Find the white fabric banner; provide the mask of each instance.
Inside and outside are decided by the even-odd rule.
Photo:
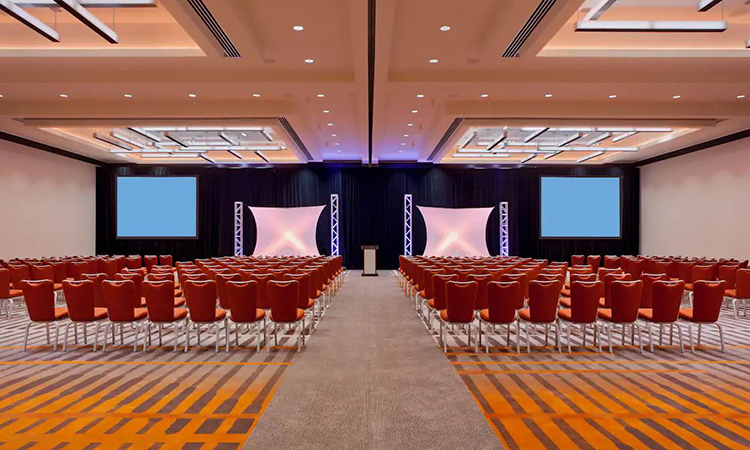
[[[257,224],[257,240],[253,255],[264,256],[294,256],[319,255],[316,240],[316,230],[318,219],[326,205],[319,206],[284,208],[262,207],[249,206]]]
[[[417,206],[425,220],[427,231],[427,241],[424,256],[489,256],[486,240],[486,230],[488,219],[493,207],[483,208],[441,208]]]

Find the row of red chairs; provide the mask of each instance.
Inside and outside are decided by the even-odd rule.
[[[560,344],[561,324],[567,324],[569,352],[571,325],[580,326],[585,338],[588,325],[593,327],[595,341],[601,346],[600,332],[606,330],[612,352],[611,328],[621,325],[624,346],[625,328],[630,328],[633,337],[637,331],[641,352],[642,347],[640,323],[646,325],[652,352],[653,346],[651,325],[659,325],[660,337],[666,325],[677,326],[682,350],[682,330],[679,323],[687,323],[693,351],[692,324],[698,325],[698,345],[702,326],[708,324],[717,325],[723,352],[723,331],[717,323],[726,287],[725,281],[700,280],[691,285],[693,308],[680,308],[686,285],[682,280],[672,280],[665,274],[642,274],[639,280],[619,269],[600,268],[597,275],[590,266],[568,268],[566,263],[550,264],[544,261],[519,258],[462,259],[446,258],[402,257],[399,278],[407,296],[420,298],[428,308],[427,323],[432,330],[432,317],[438,318],[441,326],[440,337],[445,350],[443,325],[467,329],[471,337],[471,325],[478,325],[477,350],[481,343],[481,324],[493,329],[505,325],[510,345],[510,327],[515,324],[518,338],[523,323],[527,339],[527,350],[530,350],[529,330],[534,330],[536,325],[543,325],[547,336],[550,326],[555,328],[558,348]],[[475,273],[466,274],[464,264],[474,268]],[[741,269],[742,278],[750,275],[750,270]],[[515,345],[520,349],[520,338]]]
[[[227,352],[230,348],[228,319],[235,324],[235,341],[238,342],[239,325],[256,326],[258,350],[260,346],[260,331],[266,336],[266,311],[274,326],[280,323],[301,326],[298,347],[304,344],[305,318],[315,319],[315,307],[319,305],[318,320],[325,304],[318,301],[322,296],[329,299],[340,288],[343,278],[341,258],[280,258],[255,261],[251,258],[218,258],[187,263],[177,263],[176,274],[170,266],[153,266],[150,274],[146,268],[134,269],[125,268],[109,281],[107,274],[81,274],[78,280],[64,279],[61,285],[67,308],[56,308],[55,284],[53,279],[22,280],[21,284],[30,319],[24,338],[25,350],[31,323],[46,324],[49,344],[49,325],[55,324],[55,350],[57,346],[59,325],[65,321],[65,348],[70,324],[77,334],[79,324],[84,326],[84,340],[87,334],[86,325],[96,323],[94,351],[97,345],[100,325],[105,319],[105,350],[107,333],[119,326],[121,339],[126,326],[130,324],[135,333],[134,346],[135,351],[142,331],[151,341],[151,326],[157,326],[161,345],[163,326],[173,325],[175,350],[180,330],[185,334],[185,351],[189,346],[191,325],[197,329],[199,346],[202,325],[213,326],[216,336],[216,348],[218,352],[220,328],[224,327]],[[0,268],[0,279],[10,271]]]

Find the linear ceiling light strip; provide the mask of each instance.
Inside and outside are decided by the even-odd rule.
[[[38,33],[50,41],[58,43],[60,42],[60,37],[59,33],[36,18],[27,12],[10,0],[0,0],[0,10],[6,13],[20,22]]]
[[[60,6],[101,37],[111,44],[118,44],[118,36],[116,32],[107,26],[91,13],[76,0],[54,0],[56,4]]]
[[[576,21],[576,31],[581,32],[723,32],[727,30],[729,24],[725,21]]]

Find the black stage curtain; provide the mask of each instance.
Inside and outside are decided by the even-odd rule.
[[[413,247],[415,254],[422,253],[426,244],[426,228],[415,205],[442,207],[495,207],[502,201],[509,201],[510,254],[569,261],[572,254],[636,254],[639,246],[639,169],[626,166],[481,169],[438,167],[408,167],[378,168],[323,166],[276,168],[231,168],[128,166],[97,168],[97,254],[172,254],[178,261],[233,254],[233,202],[241,201],[248,206],[287,207],[329,205],[331,193],[339,193],[340,249],[346,266],[354,269],[363,267],[361,245],[378,245],[378,268],[397,268],[398,255],[403,254],[404,228],[404,194],[412,193],[414,206]],[[115,180],[117,175],[194,175],[199,176],[199,238],[190,240],[116,240],[115,213]],[[622,239],[539,239],[540,176],[603,176],[622,176]],[[317,225],[318,250],[323,254],[330,254],[330,209],[326,206]],[[496,207],[487,223],[487,243],[491,254],[499,252],[499,218]],[[255,225],[252,214],[245,208],[244,246],[246,254],[251,254],[255,244]],[[167,194],[164,207],[169,207]]]

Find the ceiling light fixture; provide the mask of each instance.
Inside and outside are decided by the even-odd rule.
[[[617,98],[617,95],[611,94],[613,95],[609,95],[609,99],[613,99]]]
[[[196,94],[190,93],[192,94],[188,94],[188,97],[192,98],[196,98],[197,96]]]
[[[331,127],[335,124],[332,123],[328,123],[327,126]]]
[[[413,123],[409,123],[408,122],[407,127],[413,127]]]
[[[132,94],[124,94],[124,97],[127,98],[132,98]]]
[[[325,114],[327,114],[331,111],[327,110],[324,110],[322,112]]]
[[[483,98],[488,98],[489,96],[489,94],[481,94],[480,97]]]
[[[629,131],[631,132],[626,132],[619,135],[613,138],[612,141],[614,143],[621,141],[638,133],[636,132],[638,131]]]
[[[417,98],[424,98],[424,94],[417,94]]]
[[[580,32],[723,32],[727,30],[728,26],[728,22],[724,21],[679,21],[675,20],[667,21],[601,21],[585,20],[583,21],[577,21],[575,31]]]
[[[582,163],[602,155],[606,152],[603,151],[600,151],[592,153],[589,155],[584,157],[577,160],[578,163]]]
[[[409,137],[409,134],[404,134],[403,137]]]
[[[0,94],[0,98],[3,98],[3,96],[4,95]],[[739,97],[738,96],[738,98],[739,98]]]
[[[444,25],[440,27],[440,31],[446,32],[451,30],[451,27],[447,25]]]
[[[331,137],[337,137],[337,134],[331,134]]]
[[[0,0],[0,10],[5,12],[20,22],[38,33],[50,41],[55,42],[60,42],[60,38],[59,33],[20,7],[12,0]]]
[[[411,113],[413,114],[417,114],[418,112],[418,110],[412,110]]]
[[[535,158],[536,158],[537,154],[533,154],[529,156],[521,161],[522,165],[523,164]]]
[[[255,98],[258,98],[262,95],[258,93],[255,93],[251,95]]]
[[[111,44],[117,44],[119,39],[117,33],[106,25],[93,14],[89,11],[76,0],[54,0],[55,3],[73,16],[105,40]]]
[[[300,25],[295,25],[294,27],[293,25],[293,30],[296,31],[300,31],[304,30],[304,27]]]
[[[60,94],[58,95],[62,98],[68,98],[68,95],[66,94]]]
[[[549,98],[553,97],[553,94],[547,93],[549,94],[545,94],[546,99],[547,98]]]
[[[305,63],[310,64],[314,63],[314,60],[309,58],[304,60]]]
[[[723,0],[701,0],[699,1],[698,10],[700,12],[705,12],[709,10],[720,3]]]
[[[430,59],[429,62],[431,64],[436,64],[440,61],[437,59]]]
[[[740,94],[742,95],[738,95],[737,98],[738,99],[742,99],[746,98],[746,95],[744,94]],[[0,97],[2,97],[1,94]]]
[[[673,97],[671,98],[676,99],[680,99],[681,97],[681,95],[673,95]]]
[[[319,98],[323,98],[326,96],[323,94],[317,94],[317,97]]]

